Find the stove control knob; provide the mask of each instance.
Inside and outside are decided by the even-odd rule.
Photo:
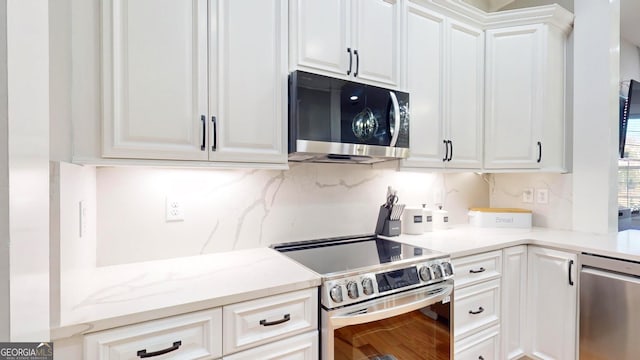
[[[349,298],[354,299],[355,299],[359,297],[358,287],[356,282],[354,281],[349,281],[346,286]]]
[[[340,285],[336,285],[332,287],[330,291],[330,296],[333,301],[337,303],[339,303],[343,301],[343,299],[342,290]]]
[[[430,270],[428,266],[422,266],[419,270],[419,275],[422,281],[428,282],[428,281],[432,280],[432,276]]]
[[[442,269],[440,265],[438,264],[432,264],[431,267],[432,270],[434,275],[434,279],[439,279],[443,277]]]
[[[370,295],[374,293],[374,291],[373,282],[371,278],[365,278],[362,280],[362,284],[363,292],[365,295]]]
[[[443,262],[442,264],[444,276],[447,277],[453,275],[453,270],[452,266],[450,262]]]

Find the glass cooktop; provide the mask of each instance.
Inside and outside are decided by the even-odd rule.
[[[433,258],[445,257],[446,254],[389,240],[378,238],[374,235],[356,236],[306,241],[302,242],[278,244],[271,246],[276,250],[318,273],[324,275],[332,273],[347,272],[369,267],[391,265],[396,262],[422,261]]]

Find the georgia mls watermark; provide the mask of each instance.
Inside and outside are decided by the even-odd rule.
[[[0,360],[53,360],[53,342],[37,342],[33,343],[27,342],[0,342]]]

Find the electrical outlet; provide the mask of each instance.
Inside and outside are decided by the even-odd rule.
[[[180,202],[175,198],[167,197],[166,202],[166,221],[184,221],[184,214],[182,206]]]
[[[536,189],[535,192],[536,203],[541,204],[547,204],[549,200],[548,197],[548,189],[546,188],[542,188],[540,189]]]
[[[525,203],[533,203],[534,199],[534,192],[532,188],[524,188],[522,194],[522,202]]]

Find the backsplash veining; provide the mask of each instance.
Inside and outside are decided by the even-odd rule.
[[[473,173],[445,174],[396,171],[394,162],[373,166],[322,164],[290,164],[290,170],[224,170],[125,168],[96,168],[97,212],[97,264],[101,266],[266,246],[275,243],[336,236],[373,233],[379,206],[385,201],[386,188],[390,185],[397,189],[400,201],[408,206],[418,206],[423,202],[432,207],[441,201],[448,211],[452,223],[466,223],[469,206],[489,206],[489,186],[480,176]],[[184,221],[168,222],[164,219],[167,196],[180,201],[184,212]]]

